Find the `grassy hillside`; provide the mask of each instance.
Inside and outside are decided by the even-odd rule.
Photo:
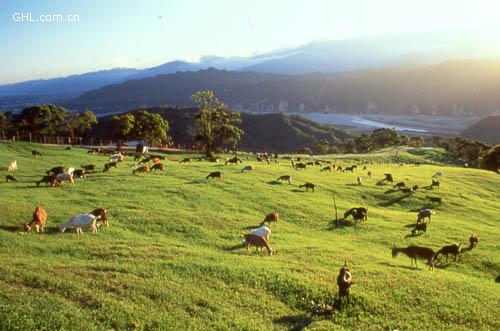
[[[494,281],[500,273],[499,185],[496,173],[479,170],[431,165],[412,166],[384,163],[367,165],[374,173],[373,179],[366,177],[361,167],[354,173],[320,173],[319,167],[298,171],[292,170],[288,161],[282,160],[279,165],[258,164],[253,160],[244,162],[256,164],[255,173],[240,173],[240,167],[203,162],[184,164],[168,161],[164,172],[133,176],[130,159],[108,173],[91,174],[87,180],[77,180],[75,187],[36,188],[33,183],[54,165],[76,166],[92,162],[101,168],[107,158],[88,154],[79,149],[50,148],[20,143],[1,143],[0,148],[0,173],[5,176],[7,160],[17,159],[19,170],[15,174],[19,183],[0,183],[0,330],[75,329],[95,330],[112,329],[227,329],[260,330],[307,328],[311,330],[368,329],[481,329],[500,329],[500,284]],[[466,242],[471,232],[476,232],[480,240],[477,248],[462,255],[459,262],[440,263],[430,272],[422,261],[419,270],[410,268],[410,259],[404,256],[391,257],[390,247],[417,244],[437,249],[446,243]],[[258,225],[265,214],[279,208],[281,216],[280,224],[272,226],[271,245],[277,252],[272,257],[231,248],[242,242],[241,234]],[[70,230],[63,234],[57,233],[57,226],[76,214],[89,212],[98,207],[109,207],[110,226],[93,235],[87,230],[81,236]],[[318,303],[332,304],[337,294],[336,277],[345,260],[349,264],[355,283],[352,287],[352,304],[328,316],[315,313]],[[436,213],[426,234],[414,237],[408,236],[416,218],[416,211],[427,205],[425,195],[443,196],[444,204],[435,206]],[[369,220],[356,226],[332,227],[333,216],[332,192],[336,196],[340,214],[354,206],[369,206]],[[49,214],[47,233],[19,235],[20,226],[29,220],[36,204],[43,206]],[[377,181],[390,171],[397,180],[419,185],[422,190],[408,198]],[[432,191],[424,188],[437,170],[443,172],[440,189]],[[223,180],[207,182],[204,177],[213,170],[223,170]],[[306,181],[317,184],[316,193],[304,193],[297,186]],[[287,174],[295,176],[292,185],[274,183],[277,176]],[[416,159],[427,155],[399,153],[400,158]],[[43,153],[43,158],[33,159],[30,153],[33,147]],[[363,173],[363,186],[356,185],[356,176]],[[346,159],[334,161],[344,166],[353,163]]]

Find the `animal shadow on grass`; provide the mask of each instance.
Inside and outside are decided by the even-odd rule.
[[[306,191],[301,189],[295,188],[297,189],[293,189],[292,192],[302,193],[306,193]]]
[[[237,250],[243,248],[243,246],[241,243],[239,244],[228,247],[227,246],[224,250],[229,252]]]
[[[377,205],[385,207],[390,206],[403,200],[406,198],[407,198],[411,195],[403,195],[403,196],[396,198],[386,202],[381,202]]]
[[[287,315],[289,316],[285,316],[275,319],[274,321],[275,323],[285,325],[289,331],[298,331],[302,330],[311,324],[313,320],[311,318],[304,315]]]
[[[500,275],[498,276],[497,277],[495,280],[497,283],[500,283]]]
[[[205,183],[208,181],[205,179],[198,179],[200,180],[195,180],[184,183],[186,184],[200,184]]]
[[[23,226],[21,225],[17,226],[13,225],[0,225],[0,229],[5,231],[12,232],[20,232],[22,230]]]
[[[0,229],[5,231],[12,232],[22,232],[24,225],[0,225]],[[60,232],[58,227],[45,227],[44,231],[39,233],[40,234],[55,234]],[[37,234],[36,230],[32,228],[32,230],[28,232],[28,234],[32,232],[36,234]]]
[[[329,222],[328,230],[333,230],[337,228],[344,228],[348,227],[355,226],[359,223],[358,221],[348,220],[344,218],[342,218],[338,220],[333,220]]]
[[[405,265],[393,264],[394,263],[384,262],[379,263],[381,264],[389,267],[396,268],[401,268],[411,270],[418,270],[417,268]],[[421,270],[421,267],[420,268]]]
[[[273,180],[268,182],[267,183],[267,184],[272,185],[278,185],[283,184],[275,180]]]

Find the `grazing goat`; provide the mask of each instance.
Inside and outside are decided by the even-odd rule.
[[[478,243],[478,237],[474,232],[469,238],[469,249],[473,249]]]
[[[279,214],[278,210],[273,211],[275,212],[266,215],[264,219],[261,223],[261,226],[265,225],[265,223],[273,223],[277,224],[279,220]]]
[[[208,175],[206,177],[207,180],[211,178],[216,178],[221,179],[222,177],[222,173],[219,171],[215,171],[217,172],[212,172]]]
[[[108,172],[112,167],[117,168],[117,162],[109,162],[104,165],[104,169],[103,172]]]
[[[413,190],[409,188],[402,188],[401,191],[402,192],[408,195],[412,194],[413,192]]]
[[[64,181],[68,181],[73,185],[74,185],[74,181],[73,176],[71,173],[60,173],[56,175],[56,179],[58,183],[63,187]]]
[[[355,168],[358,168],[354,165],[349,167],[344,168],[343,172],[351,171],[350,172],[352,173]]]
[[[62,166],[57,166],[55,167],[54,167],[46,172],[48,176],[49,175],[52,174],[57,175],[61,173],[64,173],[64,167]]]
[[[387,181],[392,183],[393,182],[393,178],[392,174],[388,173],[387,173],[385,174],[384,175],[384,179],[382,181],[386,180]]]
[[[307,165],[303,163],[296,163],[294,167],[296,170],[299,169],[306,169],[307,167]]]
[[[350,273],[346,262],[343,267],[340,269],[339,274],[337,278],[337,284],[339,288],[339,305],[341,308],[342,297],[346,297],[348,303],[350,303],[350,287],[353,283],[353,281],[351,273]]]
[[[242,163],[242,160],[238,157],[236,156],[226,161],[225,164],[226,166],[229,162],[229,164],[235,164]]]
[[[84,179],[88,178],[86,176],[85,170],[81,169],[78,169],[73,172],[74,177],[81,178],[79,179]]]
[[[433,179],[431,184],[430,187],[432,190],[434,187],[439,188],[440,186],[440,182],[438,181],[436,181]]]
[[[45,176],[40,180],[36,182],[37,187],[42,183],[48,184],[51,186],[54,186],[56,183],[56,176],[54,175],[49,175]]]
[[[416,235],[417,232],[422,232],[426,233],[427,229],[427,223],[425,222],[420,222],[422,223],[417,223],[413,230],[412,231],[412,235]]]
[[[97,219],[107,227],[109,227],[109,223],[107,217],[107,209],[103,208],[99,208],[94,210],[89,214],[95,215]]]
[[[393,186],[393,189],[397,189],[396,188],[400,189],[405,187],[407,185],[403,182],[399,182]]]
[[[158,170],[163,171],[165,167],[164,166],[162,163],[155,163],[151,168],[152,172],[154,169],[154,171]]]
[[[345,219],[350,216],[352,216],[354,220],[367,220],[367,214],[368,208],[362,207],[358,207],[356,208],[352,208],[345,212],[344,215],[344,219]]]
[[[86,171],[91,171],[95,172],[96,170],[96,166],[94,164],[91,164],[87,165],[81,165],[81,169],[82,168]]]
[[[109,161],[121,162],[124,161],[124,155],[123,155],[119,153],[118,154],[114,154],[110,156]]]
[[[41,157],[42,155],[41,153],[35,150],[34,149],[31,153],[33,157],[38,158],[36,157]]]
[[[332,168],[331,166],[327,166],[323,168],[319,171],[322,172],[327,171],[332,172]]]
[[[337,168],[337,172],[340,171],[342,171],[343,170],[341,166],[339,165]]]
[[[38,206],[36,206],[36,208],[33,214],[32,219],[29,223],[24,226],[22,233],[25,234],[31,230],[34,225],[38,234],[40,231],[44,232],[45,222],[46,222],[47,214],[45,210]]]
[[[315,189],[315,184],[311,183],[304,183],[306,184],[299,185],[299,189],[304,187],[306,190],[307,192],[310,188],[311,189],[313,193]]]
[[[431,202],[435,202],[441,204],[442,202],[442,198],[440,197],[433,197],[427,196],[425,197],[431,201]]]
[[[192,159],[190,158],[185,158],[178,163],[191,163],[192,161]]]
[[[435,252],[430,248],[418,246],[410,246],[405,248],[392,248],[392,255],[394,259],[399,253],[403,253],[411,258],[411,263],[412,261],[411,267],[413,267],[413,263],[419,269],[417,259],[427,260],[429,264],[429,269],[434,270],[434,258]]]
[[[370,179],[372,175],[372,171],[370,169],[367,173],[367,174]]]
[[[417,221],[418,224],[426,218],[430,219],[429,220],[429,224],[431,221],[431,216],[435,214],[436,213],[432,210],[427,208],[425,209],[423,209],[418,212]]]
[[[13,172],[17,170],[17,160],[12,160],[14,161],[9,161],[8,166],[8,172]]]
[[[282,175],[284,176],[280,176],[278,179],[277,177],[277,181],[288,181],[288,182],[290,185],[292,181],[292,177],[288,175]]]
[[[7,184],[9,182],[17,182],[17,180],[14,176],[10,175],[7,175],[5,176]]]
[[[139,167],[132,171],[132,174],[141,173],[146,173],[150,172],[150,170],[149,166],[145,165],[147,166],[143,166]]]
[[[412,192],[415,193],[416,193],[419,188],[419,186],[418,185],[414,185],[412,188]]]
[[[77,215],[72,218],[66,223],[59,226],[60,232],[65,232],[67,228],[71,227],[75,227],[77,234],[83,234],[81,227],[89,227],[94,235],[97,231],[98,227],[96,221],[99,217],[92,214],[84,214],[80,215]]]
[[[255,166],[253,165],[249,165],[244,167],[241,169],[242,174],[244,172],[252,171],[255,170]]]
[[[434,260],[436,260],[437,259],[439,255],[445,255],[446,257],[446,262],[448,262],[448,255],[450,254],[454,255],[454,260],[456,263],[458,256],[459,258],[460,248],[461,244],[457,244],[455,243],[453,244],[444,246],[439,250],[435,253]]]
[[[439,177],[443,176],[443,173],[441,172],[437,172],[432,176],[435,177]]]
[[[245,234],[244,236],[243,234],[245,241],[245,249],[248,251],[251,246],[252,246],[256,247],[257,251],[259,248],[265,247],[267,250],[269,255],[272,255],[273,251],[273,250],[269,245],[266,239],[258,235],[252,234]]]
[[[260,236],[266,239],[267,242],[269,242],[269,238],[271,234],[271,232],[270,228],[263,226],[259,227],[259,228],[251,230],[250,233],[256,235]]]
[[[358,176],[357,179],[358,185],[362,185],[362,180],[364,179],[360,176]]]

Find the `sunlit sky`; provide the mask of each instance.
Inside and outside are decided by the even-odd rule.
[[[196,61],[203,55],[234,56],[246,56],[276,49],[301,45],[312,41],[346,39],[405,32],[460,31],[476,30],[500,33],[500,1],[490,0],[473,0],[469,1],[451,0],[340,0],[307,0],[302,1],[284,0],[154,0],[150,1],[118,0],[83,1],[53,0],[42,1],[14,0],[1,0],[0,5],[0,84],[31,79],[47,78],[116,67],[146,68],[177,59]],[[67,23],[15,22],[13,18],[14,13],[30,13],[34,19],[43,14],[79,15],[79,23]]]

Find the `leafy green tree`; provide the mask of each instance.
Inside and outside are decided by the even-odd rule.
[[[340,154],[341,152],[340,148],[336,147],[338,146],[333,146],[331,147],[330,148],[329,153],[334,154]]]
[[[422,137],[418,136],[414,136],[410,138],[410,142],[409,144],[410,146],[419,148],[420,147],[424,144],[424,139]]]
[[[8,128],[9,126],[9,122],[7,118],[7,116],[4,112],[0,112],[0,134],[2,135],[2,139],[5,134],[5,132]]]
[[[437,147],[443,147],[444,139],[442,136],[433,136],[432,139],[433,144]]]
[[[202,142],[205,146],[205,151],[207,155],[212,155],[212,151],[220,145],[230,145],[235,148],[241,138],[243,131],[235,125],[241,123],[241,118],[239,113],[230,110],[226,108],[225,104],[215,97],[213,91],[207,90],[194,93],[191,98],[194,103],[198,106],[199,110],[195,117],[195,139]]]
[[[361,135],[354,138],[354,147],[356,151],[361,152],[363,153],[368,152],[372,149],[372,141],[370,137],[366,134],[361,134]]]
[[[344,140],[343,145],[343,149],[345,153],[354,153],[355,151],[356,146],[355,141],[353,138],[348,138]]]
[[[311,149],[308,147],[304,147],[297,151],[297,154],[302,154],[311,155],[313,154]]]
[[[132,135],[138,140],[142,140],[146,141],[151,144],[159,144],[168,138],[168,134],[169,128],[168,123],[161,115],[157,114],[151,113],[145,110],[141,110],[135,114],[135,124],[132,131]]]
[[[80,136],[85,136],[97,122],[97,119],[93,112],[88,111],[81,113],[70,113],[66,122],[68,132],[71,137]]]
[[[401,140],[398,133],[393,129],[384,128],[380,128],[374,130],[371,135],[372,142],[375,148],[382,148],[390,146],[395,146],[400,144]]]
[[[409,145],[410,141],[410,139],[408,135],[401,135],[400,137],[401,145]]]
[[[24,133],[41,134],[52,135],[63,134],[66,129],[65,124],[67,114],[65,109],[54,105],[38,105],[35,106],[24,108],[22,112],[17,116],[14,123],[18,130]]]
[[[330,145],[328,140],[326,139],[321,139],[317,141],[315,145],[318,150],[319,150],[321,154],[327,154],[330,148]]]
[[[498,171],[500,168],[500,144],[495,146],[488,150],[484,156],[480,158],[480,164],[481,168],[490,170],[494,171]]]
[[[116,131],[116,134],[114,136],[118,137],[120,139],[126,140],[130,138],[135,125],[135,118],[133,114],[131,113],[126,113],[128,114],[112,116],[114,117],[112,119],[113,123],[113,127]]]

